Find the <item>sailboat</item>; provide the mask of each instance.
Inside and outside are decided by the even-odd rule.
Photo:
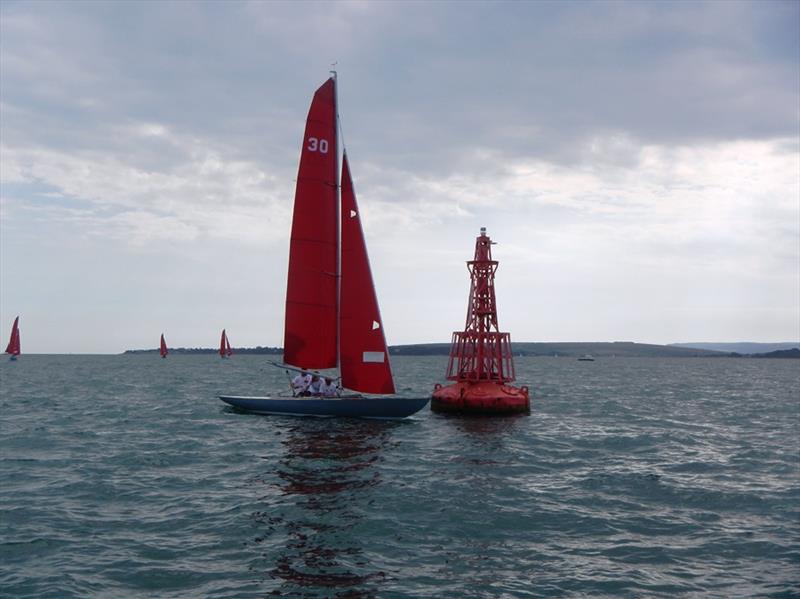
[[[10,339],[5,352],[11,355],[10,360],[14,361],[21,352],[20,345],[20,335],[18,323],[19,323],[19,316],[17,316],[13,322]]]
[[[165,340],[163,332],[161,335],[160,342],[160,354],[162,358],[166,358],[168,354],[168,349]]]
[[[223,328],[221,336],[219,352],[221,358],[230,357],[233,353],[225,330]]]
[[[405,398],[396,396],[389,358],[346,151],[342,151],[341,184],[339,165],[339,132],[336,72],[316,90],[308,114],[301,152],[296,188],[290,244],[285,318],[284,361],[290,369],[308,372],[313,370],[339,368],[341,388],[348,390],[335,397],[262,397],[220,396],[221,400],[241,410],[263,414],[274,414],[379,418],[401,418],[410,416],[424,407],[430,398]]]

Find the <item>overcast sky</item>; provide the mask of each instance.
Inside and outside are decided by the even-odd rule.
[[[4,344],[14,317],[20,315],[23,352],[111,353],[156,346],[163,331],[171,347],[214,347],[224,326],[234,346],[282,345],[288,237],[300,145],[311,96],[337,62],[341,118],[389,344],[449,341],[451,332],[464,327],[469,280],[466,268],[480,227],[487,226],[499,264],[496,283],[500,327],[518,341],[792,341],[800,338],[800,2],[710,2],[13,2],[0,2],[0,330]]]

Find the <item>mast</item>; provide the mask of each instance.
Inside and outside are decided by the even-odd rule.
[[[336,369],[341,371],[341,182],[340,178],[339,141],[341,126],[338,108],[338,87],[337,70],[331,70],[334,90],[334,100],[335,132],[334,141],[336,162],[335,173],[335,196],[336,214],[335,218],[336,226]]]

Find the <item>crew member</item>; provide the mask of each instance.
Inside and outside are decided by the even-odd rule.
[[[314,375],[308,389],[308,393],[313,396],[321,396],[321,389],[322,379],[319,375]]]
[[[331,378],[327,377],[320,383],[320,394],[324,397],[337,397],[340,392],[339,387],[335,384]]]
[[[291,383],[293,392],[295,396],[302,396],[308,394],[309,387],[312,382],[312,374],[305,372],[299,372],[294,378]]]

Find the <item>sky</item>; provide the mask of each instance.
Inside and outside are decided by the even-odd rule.
[[[679,2],[17,2],[0,2],[0,333],[5,337],[19,314],[24,353],[118,353],[130,348],[156,348],[162,331],[171,347],[213,347],[225,327],[234,346],[282,346],[290,218],[301,142],[311,96],[336,64],[341,119],[388,344],[446,342],[465,322],[469,281],[467,267],[480,227],[487,227],[499,265],[495,282],[500,328],[517,341],[768,342],[800,340],[800,1]]]

